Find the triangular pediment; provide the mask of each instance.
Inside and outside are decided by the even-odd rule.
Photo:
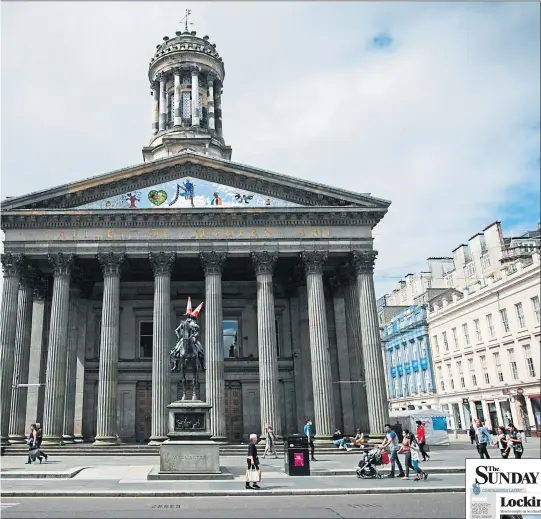
[[[340,189],[271,172],[189,151],[185,151],[166,158],[127,168],[55,188],[2,201],[2,210],[33,209],[60,209],[107,210],[154,209],[158,210],[175,209],[235,207],[239,208],[292,207],[347,207],[368,208],[385,212],[390,202],[364,194],[359,194]]]

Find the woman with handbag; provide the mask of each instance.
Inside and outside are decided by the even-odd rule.
[[[275,458],[278,458],[276,447],[276,441],[274,432],[271,425],[266,424],[266,441],[264,453],[262,458],[266,458],[266,455],[273,453]]]
[[[29,435],[26,440],[29,448],[28,457],[28,461],[24,464],[30,464],[38,458],[41,464],[42,460],[42,457],[38,448],[37,431],[35,424],[31,424],[31,430]]]
[[[258,489],[260,488],[258,484],[260,480],[259,461],[257,453],[257,449],[256,444],[258,440],[257,434],[253,433],[250,436],[250,443],[248,449],[247,460],[246,483],[246,489]],[[252,486],[249,485],[252,483]]]

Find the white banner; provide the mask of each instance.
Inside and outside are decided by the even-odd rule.
[[[541,519],[541,464],[539,459],[466,459],[466,519]]]

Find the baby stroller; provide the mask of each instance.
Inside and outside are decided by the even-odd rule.
[[[380,479],[383,477],[375,467],[388,463],[388,457],[387,453],[378,448],[374,448],[367,453],[365,453],[363,457],[359,462],[356,472],[358,478],[369,479]]]

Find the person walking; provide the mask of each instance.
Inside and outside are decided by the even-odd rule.
[[[43,432],[41,426],[42,425],[38,422],[34,425],[36,425],[37,442],[37,446],[40,452],[40,455],[44,457],[47,462],[48,459],[48,455],[41,450],[41,446],[43,439]]]
[[[404,454],[405,456],[404,460],[405,468],[405,476],[400,479],[409,480],[409,471],[411,467],[412,471],[414,468],[412,464],[412,456],[411,445],[416,441],[412,433],[408,429],[404,429],[404,436],[400,450],[399,449],[398,454]]]
[[[476,437],[475,430],[473,423],[470,426],[469,431],[469,435],[471,442],[472,446],[474,444],[475,438]]]
[[[416,477],[414,481],[426,480],[428,478],[428,474],[420,468],[420,457],[421,451],[417,443],[414,442],[410,444],[410,448],[413,468],[416,473]]]
[[[303,430],[304,436],[308,437],[308,442],[310,446],[311,454],[311,461],[317,461],[314,456],[315,447],[314,445],[312,427],[312,423],[311,419],[307,419]]]
[[[271,425],[267,424],[266,427],[266,442],[263,457],[265,459],[267,454],[274,453],[274,458],[278,458],[276,447],[276,440],[274,432]]]
[[[257,453],[257,449],[256,444],[258,440],[257,434],[253,433],[250,436],[250,443],[248,447],[247,462],[247,477],[245,487],[247,489],[261,489],[257,482],[252,482],[252,485],[250,487],[250,482],[248,479],[248,471],[259,470],[259,461]]]
[[[512,423],[508,428],[508,434],[506,438],[508,444],[513,450],[514,457],[517,459],[521,459],[524,450],[523,443],[522,435]]]
[[[428,461],[430,458],[425,449],[426,441],[426,435],[425,428],[421,421],[416,421],[417,428],[416,429],[416,439],[419,449],[424,461]]]
[[[385,430],[386,436],[379,448],[385,448],[390,447],[391,453],[390,462],[391,460],[391,471],[387,477],[390,478],[395,478],[395,465],[397,465],[399,470],[398,478],[402,478],[406,476],[403,470],[402,466],[398,457],[398,452],[400,449],[400,447],[397,434],[391,428],[390,424],[385,424]]]
[[[28,445],[28,461],[24,464],[30,464],[38,458],[41,464],[43,458],[39,455],[40,453],[38,448],[36,424],[31,424],[29,436],[27,437],[26,441]]]
[[[500,451],[501,455],[503,459],[507,459],[509,455],[509,451],[510,447],[507,440],[507,434],[503,426],[497,426],[497,432],[496,441],[492,444],[493,448],[497,446]]]
[[[481,459],[491,459],[487,451],[487,446],[491,443],[489,434],[486,428],[482,425],[480,420],[478,419],[475,421],[476,425],[476,437],[478,446],[477,447],[479,454]]]

